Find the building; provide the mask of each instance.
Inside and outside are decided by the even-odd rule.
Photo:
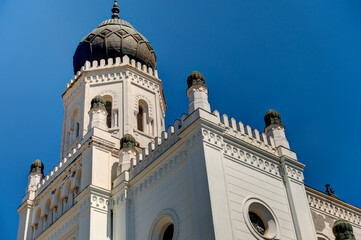
[[[166,129],[164,122],[166,107],[162,84],[156,69],[156,56],[149,42],[127,22],[119,19],[119,9],[115,0],[112,18],[102,23],[81,41],[74,55],[74,76],[63,93],[64,107],[60,163],[47,175],[43,174],[44,164],[38,160],[32,163],[26,193],[18,210],[19,217],[18,239],[112,239],[116,240],[149,239],[336,239],[361,239],[361,210],[338,199],[329,188],[328,195],[303,185],[303,165],[289,146],[280,115],[272,109],[265,114],[265,128],[263,133],[212,109],[208,101],[208,90],[204,76],[198,72],[191,73],[187,79],[189,104],[188,112]]]

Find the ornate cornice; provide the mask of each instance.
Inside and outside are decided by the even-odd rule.
[[[357,225],[361,227],[361,209],[358,208],[342,201],[329,196],[328,195],[306,186],[306,192],[310,208],[316,211],[321,212],[334,218],[341,218],[346,220],[353,224]]]

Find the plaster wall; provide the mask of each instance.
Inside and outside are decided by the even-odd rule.
[[[195,239],[195,233],[193,221],[191,197],[189,178],[186,163],[184,163],[176,169],[165,178],[160,181],[149,189],[149,192],[144,192],[144,194],[137,196],[132,202],[131,206],[133,223],[134,239],[149,239],[153,224],[158,214],[167,209],[173,210],[177,216],[179,225],[179,232],[178,239]]]

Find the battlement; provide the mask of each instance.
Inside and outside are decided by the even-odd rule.
[[[220,121],[219,125],[225,128],[227,133],[244,141],[250,144],[260,148],[274,154],[276,154],[275,142],[272,136],[268,137],[264,132],[261,132],[257,129],[253,129],[248,125],[244,126],[244,124],[240,121],[237,122],[234,118],[230,118],[225,114],[220,116],[219,112],[216,110],[211,113],[218,117]]]
[[[86,61],[83,67],[74,76],[69,82],[70,83],[66,84],[66,89],[70,89],[82,73],[86,71],[109,69],[115,67],[130,65],[135,68],[150,76],[158,79],[158,72],[157,70],[150,67],[148,67],[140,62],[133,60],[135,59],[128,58],[130,57],[126,55],[121,58],[119,57],[115,58],[115,62],[113,58],[99,60],[99,61],[95,60],[92,62]]]
[[[169,148],[177,141],[181,138],[175,133],[181,128],[181,124],[180,120],[175,120],[174,126],[168,126],[167,131],[163,131],[160,137],[156,137],[153,141],[149,143],[147,148],[142,148],[142,153],[138,153],[131,163],[130,168],[130,176],[133,177],[136,175],[155,160],[163,153]]]
[[[50,171],[48,175],[45,175],[41,182],[37,185],[37,195],[39,195],[53,180],[57,178],[57,177],[65,168],[69,166],[69,164],[79,156],[81,144],[77,143],[74,147],[69,150],[66,154],[67,157],[65,157]]]
[[[143,148],[141,153],[137,154],[135,159],[131,162],[130,173],[131,178],[135,176],[155,160],[178,140],[180,139],[177,133],[181,130],[189,125],[187,122],[188,114],[182,114],[181,119],[174,120],[174,124],[168,127],[167,131],[162,132],[161,137],[157,137],[153,141],[149,143],[147,148]],[[224,128],[224,132],[245,142],[273,154],[278,155],[275,145],[274,139],[271,137],[267,137],[264,132],[260,133],[258,129],[253,129],[248,125],[245,126],[241,121],[237,122],[234,118],[230,118],[224,113],[221,117],[217,109],[211,113],[219,120],[214,123]]]

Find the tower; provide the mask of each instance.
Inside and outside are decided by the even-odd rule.
[[[119,18],[119,10],[117,1],[115,1],[112,18],[101,23],[80,42],[73,57],[74,77],[67,86],[66,90],[63,95],[64,107],[63,127],[61,147],[61,158],[66,157],[67,152],[73,148],[89,131],[91,124],[90,110],[92,99],[99,95],[105,100],[106,118],[106,131],[119,138],[126,134],[133,134],[140,146],[144,147],[156,137],[160,137],[161,133],[165,129],[164,124],[166,105],[163,92],[162,82],[158,77],[156,66],[156,55],[148,40],[143,36],[129,23]]]

